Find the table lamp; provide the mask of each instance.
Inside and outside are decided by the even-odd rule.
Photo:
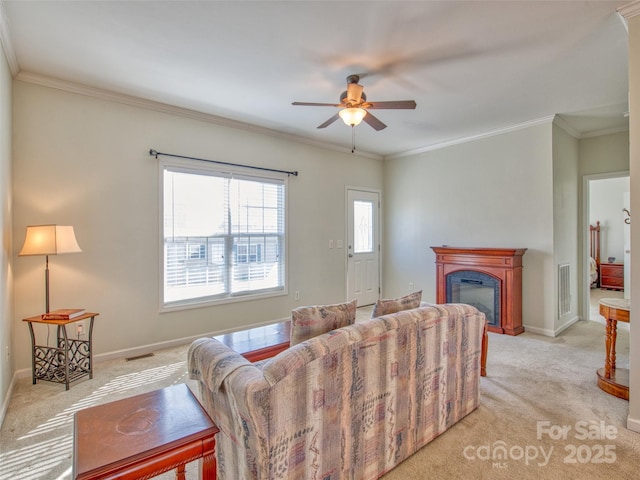
[[[19,256],[45,255],[46,259],[45,266],[45,291],[46,313],[50,313],[49,296],[49,275],[48,256],[52,255],[82,252],[76,240],[73,226],[43,225],[36,226],[28,226],[25,241]]]

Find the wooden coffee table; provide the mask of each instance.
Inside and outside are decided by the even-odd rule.
[[[202,480],[216,480],[215,437],[218,429],[185,383],[170,387],[78,411],[74,416],[73,480],[120,479],[132,479],[149,478],[174,469],[178,480],[185,480],[185,465],[190,462],[202,458]]]

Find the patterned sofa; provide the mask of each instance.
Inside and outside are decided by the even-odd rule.
[[[470,305],[451,304],[424,306],[387,315],[344,327],[300,343],[256,366],[214,339],[198,339],[190,346],[188,357],[190,378],[198,380],[202,404],[221,430],[215,439],[219,478],[225,480],[256,479],[377,479],[478,407],[480,372],[485,316]]]

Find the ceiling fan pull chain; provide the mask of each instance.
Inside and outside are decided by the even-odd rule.
[[[355,125],[352,124],[351,126],[352,130],[352,155],[355,151]]]

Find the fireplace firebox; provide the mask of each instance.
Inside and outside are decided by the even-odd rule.
[[[499,327],[500,311],[500,284],[498,279],[484,273],[472,270],[462,270],[451,273],[446,276],[446,303],[465,303],[473,306],[485,314],[489,326],[495,327]]]
[[[525,330],[522,324],[522,257],[527,249],[431,247],[436,254],[437,280],[436,293],[437,303],[465,303],[475,306],[487,316],[489,331],[517,336]]]

